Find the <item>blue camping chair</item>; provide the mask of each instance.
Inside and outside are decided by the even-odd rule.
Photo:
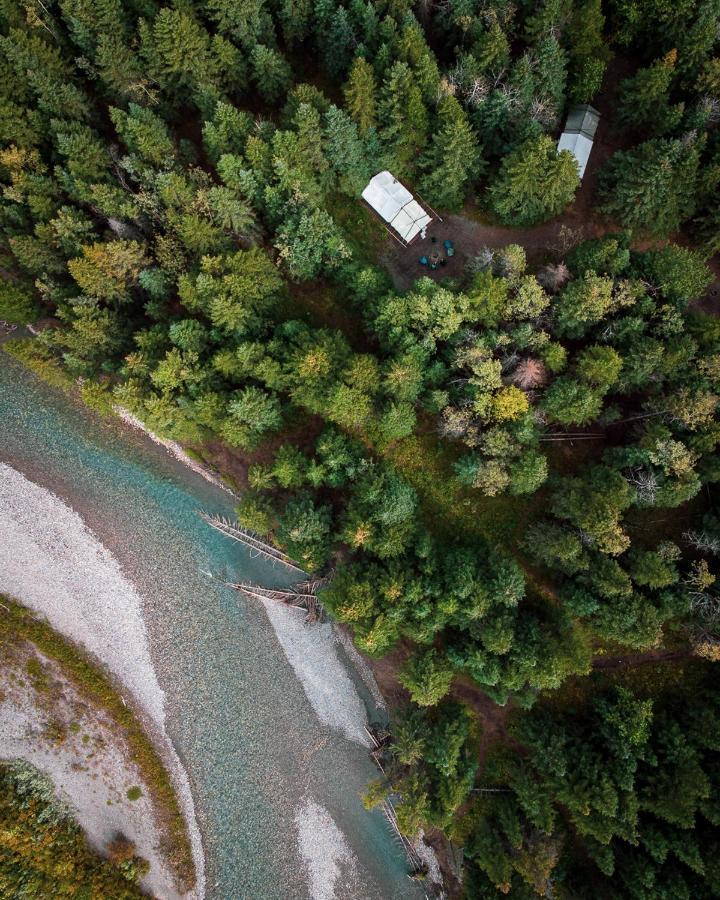
[[[424,255],[420,257],[418,261],[420,265],[425,266],[429,265],[428,264],[428,260],[427,256]]]
[[[452,241],[447,238],[444,242],[444,246],[448,257],[451,257],[455,255],[455,252]]]

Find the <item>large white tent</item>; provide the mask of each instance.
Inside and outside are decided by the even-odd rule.
[[[409,191],[386,170],[374,176],[362,193],[363,199],[394,229],[404,242],[409,243],[432,221],[432,217],[415,200]]]

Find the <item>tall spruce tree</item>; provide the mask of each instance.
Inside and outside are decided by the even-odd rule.
[[[478,181],[484,170],[476,137],[466,114],[457,100],[451,95],[447,95],[440,102],[430,145],[418,164],[424,172],[420,185],[421,191],[433,204],[446,209],[457,210],[463,205],[470,184]]]
[[[633,228],[657,237],[666,236],[680,227],[694,213],[699,154],[698,141],[654,139],[643,143],[636,148],[615,153],[602,170],[600,177],[601,211],[624,227]]]
[[[361,135],[365,135],[376,123],[376,100],[375,93],[376,89],[375,78],[372,66],[363,57],[357,57],[353,63],[348,80],[344,87],[345,102],[350,115],[356,122]]]
[[[580,182],[576,161],[568,151],[557,152],[553,140],[545,135],[529,140],[513,151],[502,160],[498,174],[492,181],[487,195],[489,206],[498,219],[505,224],[521,227],[536,224],[560,214],[572,200]]]

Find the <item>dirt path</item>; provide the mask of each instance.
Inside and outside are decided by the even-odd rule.
[[[661,662],[665,662],[688,658],[693,655],[690,646],[681,649],[671,650],[659,649],[637,654],[630,654],[613,657],[597,657],[593,659],[593,670],[612,670],[636,667]]]

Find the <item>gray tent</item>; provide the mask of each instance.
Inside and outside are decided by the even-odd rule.
[[[567,150],[574,156],[578,165],[580,178],[583,177],[587,164],[600,118],[599,112],[590,105],[579,105],[572,108],[569,113],[565,129],[558,143],[558,151]]]

